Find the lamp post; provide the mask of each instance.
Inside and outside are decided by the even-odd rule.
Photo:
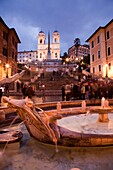
[[[7,62],[6,67],[6,78],[8,78],[8,72],[9,64]]]
[[[45,101],[45,86],[46,85],[42,84],[42,99],[44,103]]]
[[[65,60],[66,65],[70,64],[69,63],[69,59],[68,56]]]

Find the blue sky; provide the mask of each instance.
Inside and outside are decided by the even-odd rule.
[[[10,28],[15,28],[18,35],[21,41],[21,44],[19,44],[19,51],[28,50],[37,50],[37,38],[39,31],[43,30],[47,36],[49,30],[51,34],[55,31],[53,30],[58,30],[60,34],[61,38],[60,37],[61,47],[61,54],[62,54],[68,50],[74,43],[74,39],[76,38],[80,38],[82,44],[86,43],[85,42],[96,29],[100,26],[105,26],[112,18],[113,20],[113,0],[0,0],[0,15],[8,26]]]

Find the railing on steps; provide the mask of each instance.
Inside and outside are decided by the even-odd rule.
[[[26,70],[21,71],[23,72],[17,73],[9,78],[5,78],[1,80],[0,81],[0,85],[1,85],[5,84],[10,83],[18,79],[24,75],[25,71]]]

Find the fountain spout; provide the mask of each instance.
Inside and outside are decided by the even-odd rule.
[[[108,114],[111,110],[110,106],[109,108],[109,103],[107,99],[106,101],[104,97],[102,97],[101,102],[101,107],[99,111],[99,117],[98,121],[101,122],[109,122]]]
[[[61,111],[61,103],[59,101],[57,104],[57,111]]]
[[[86,101],[84,101],[86,100],[82,101],[82,109],[85,110],[86,108]]]
[[[104,108],[105,106],[105,99],[106,98],[102,97],[101,102],[101,107]]]

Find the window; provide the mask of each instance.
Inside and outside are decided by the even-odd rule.
[[[107,31],[107,39],[111,38],[110,37],[109,31]]]
[[[14,46],[14,37],[12,37],[12,43]]]
[[[57,42],[57,39],[55,37],[54,42]]]
[[[95,68],[93,66],[93,73],[95,73]]]
[[[57,58],[57,53],[55,53],[55,58]]]
[[[7,49],[3,47],[3,55],[7,57]]]
[[[92,56],[92,61],[94,61],[94,53]]]
[[[110,47],[108,47],[108,57],[110,54]]]
[[[12,57],[14,60],[14,49],[12,49]]]
[[[98,51],[98,59],[100,59],[100,51]]]
[[[4,31],[3,32],[3,37],[7,42],[8,38],[8,34]]]
[[[99,73],[101,70],[101,65],[99,65]]]
[[[12,52],[12,57],[14,60],[14,49]]]
[[[17,43],[15,41],[15,48],[17,48]]]
[[[100,37],[98,35],[97,39],[97,43],[100,43]]]
[[[42,58],[42,53],[40,53],[40,58]]]
[[[94,46],[94,41],[92,41],[92,49]]]
[[[109,70],[111,70],[111,63],[109,63],[108,66]]]
[[[6,69],[6,64],[4,62],[3,66],[4,72]]]
[[[42,44],[42,38],[40,41],[40,44]]]

